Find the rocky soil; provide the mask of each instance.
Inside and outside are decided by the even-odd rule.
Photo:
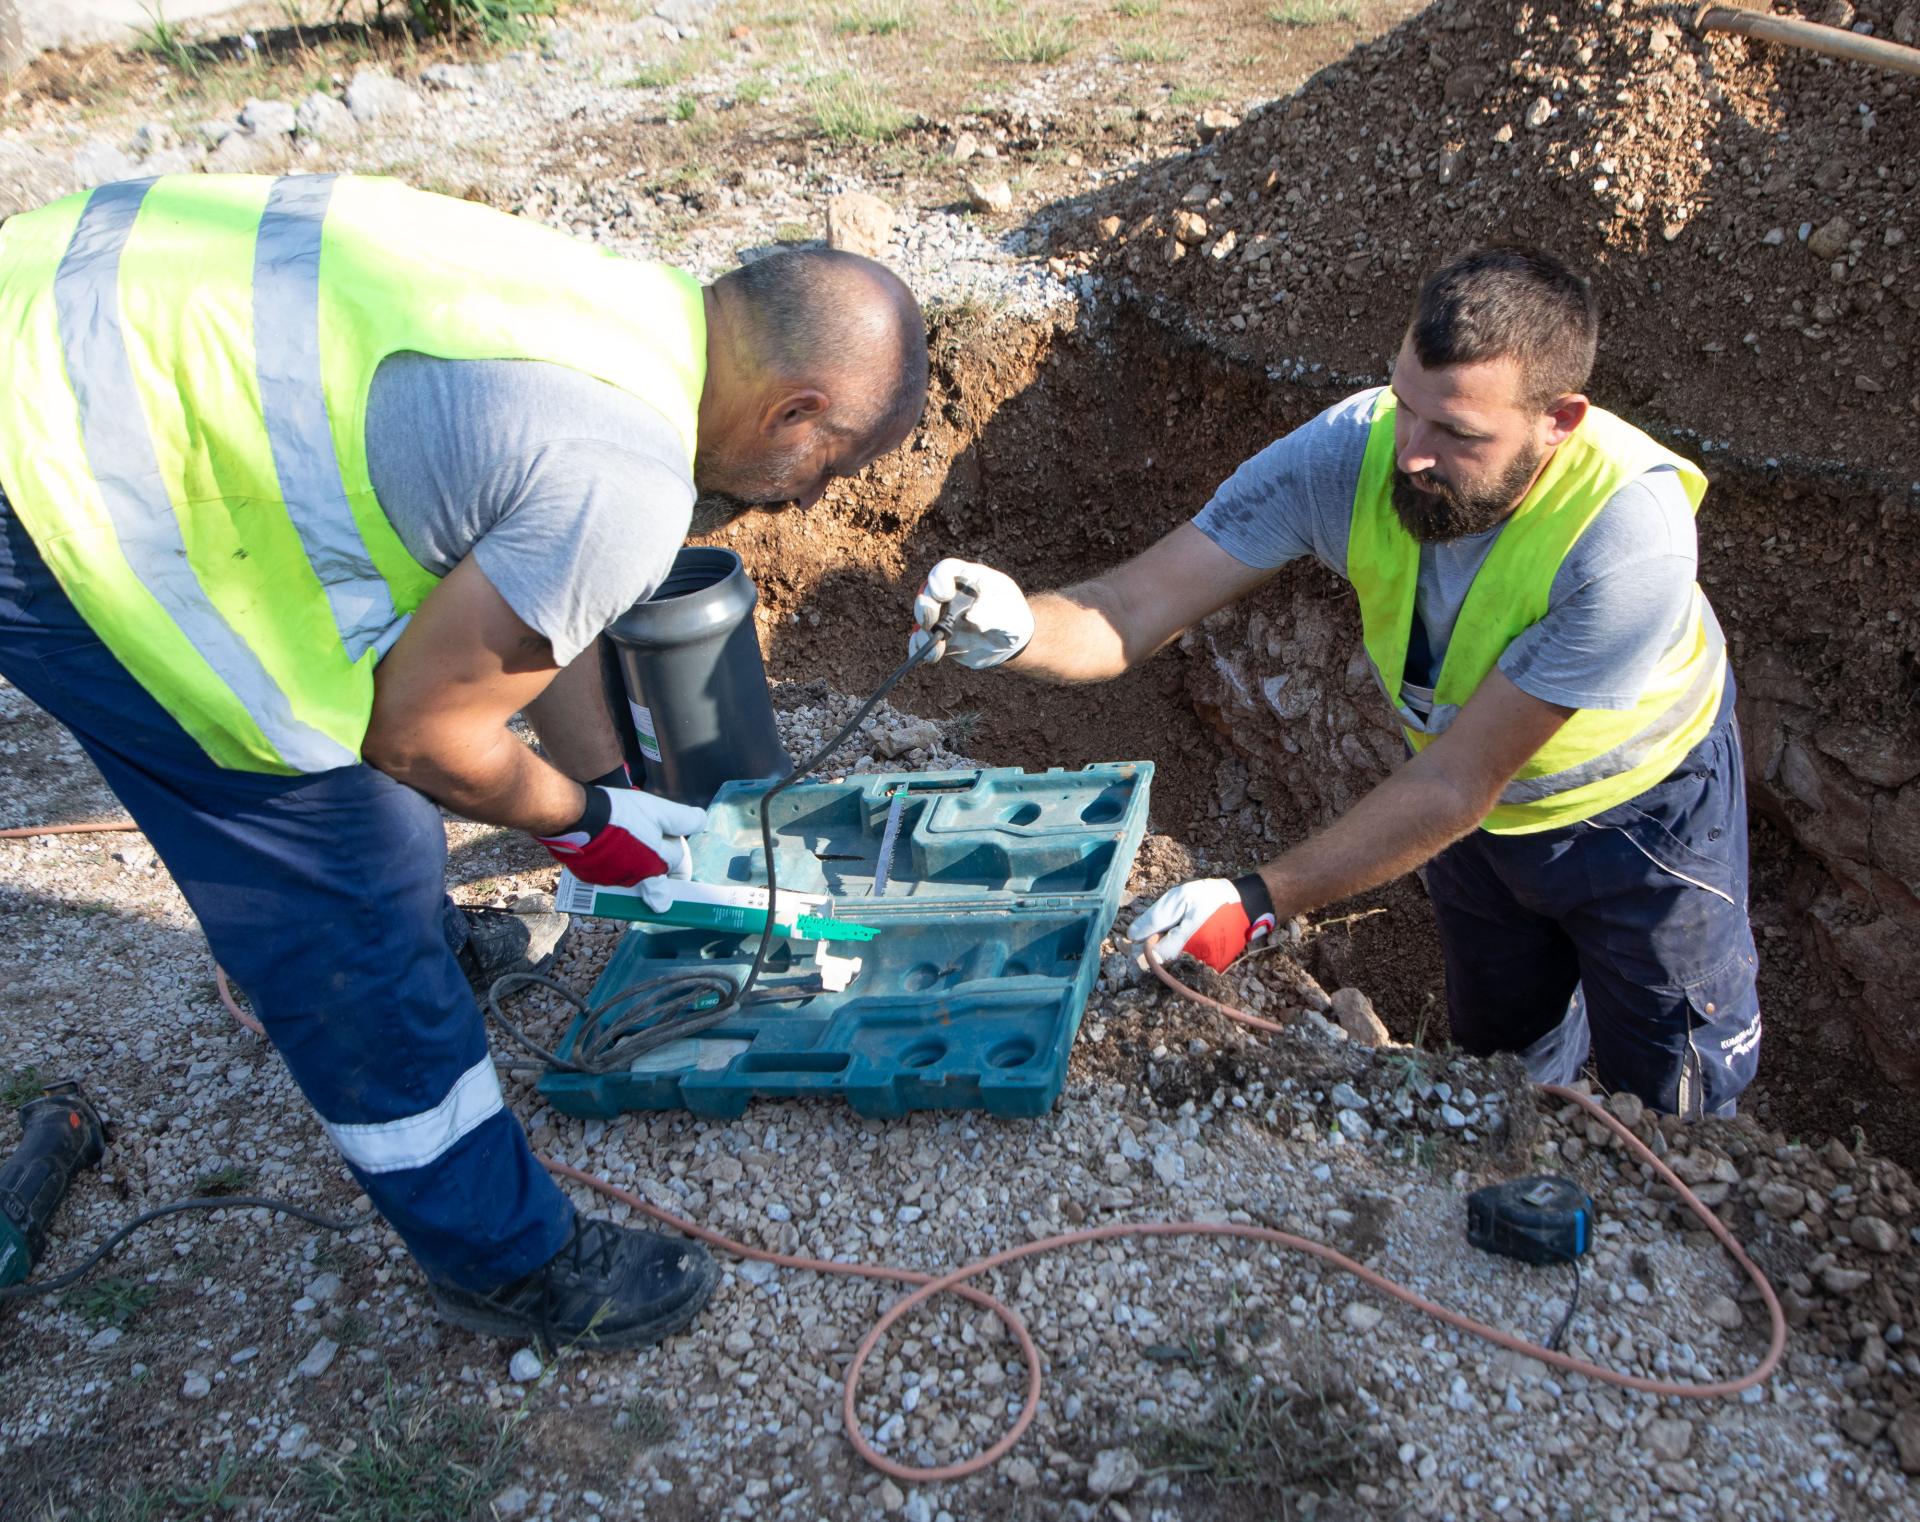
[[[1778,967],[1818,913],[1894,953],[1913,942],[1873,830],[1919,786],[1871,748],[1822,745],[1836,715],[1899,738],[1899,673],[1913,670],[1906,483],[1915,477],[1910,245],[1897,238],[1914,163],[1912,99],[1875,76],[1686,36],[1665,7],[1438,6],[1291,94],[1352,38],[1334,6],[1115,8],[1101,36],[1054,64],[912,62],[917,113],[891,138],[830,139],[816,123],[822,69],[899,66],[889,35],[774,11],[665,0],[657,7],[584,9],[499,56],[295,36],[265,8],[191,81],[152,56],[99,51],[43,60],[5,107],[0,212],[102,177],[190,168],[388,170],[711,274],[758,247],[826,234],[883,250],[936,311],[934,404],[916,441],[806,521],[751,520],[732,531],[764,588],[760,631],[782,688],[784,732],[798,750],[899,657],[874,639],[931,553],[974,548],[1035,579],[1107,562],[1192,511],[1239,457],[1384,363],[1412,275],[1431,250],[1499,224],[1553,238],[1596,265],[1622,342],[1603,377],[1611,401],[1751,473],[1732,523],[1766,555],[1733,557],[1751,649],[1784,648],[1769,766],[1788,825],[1834,858],[1820,870],[1785,839],[1768,945]],[[902,1488],[863,1469],[838,1430],[839,1373],[886,1290],[736,1262],[695,1330],[648,1355],[548,1360],[436,1326],[395,1237],[378,1223],[339,1238],[258,1215],[167,1222],[131,1242],[94,1288],[11,1311],[0,1419],[0,1514],[84,1518],[373,1515],[367,1496],[433,1498],[432,1516],[1057,1518],[1612,1516],[1852,1517],[1914,1510],[1920,1191],[1892,1162],[1809,1134],[1776,1093],[1765,1117],[1677,1132],[1625,1111],[1747,1242],[1781,1290],[1792,1326],[1783,1372],[1748,1400],[1691,1407],[1615,1392],[1461,1338],[1306,1262],[1228,1245],[1109,1246],[1048,1259],[996,1285],[1035,1330],[1049,1379],[1038,1424],[996,1472],[954,1485]],[[728,1125],[665,1114],[583,1124],[545,1111],[523,1073],[507,1089],[541,1149],[749,1242],[934,1269],[1071,1224],[1182,1215],[1268,1222],[1330,1241],[1436,1299],[1535,1337],[1559,1323],[1571,1280],[1478,1255],[1461,1234],[1468,1189],[1550,1165],[1592,1190],[1603,1221],[1568,1347],[1614,1368],[1722,1378],[1762,1356],[1766,1322],[1729,1261],[1581,1117],[1540,1108],[1507,1071],[1447,1055],[1366,1049],[1345,1034],[1373,993],[1404,1037],[1432,984],[1411,889],[1381,916],[1320,926],[1215,988],[1293,1029],[1252,1038],[1134,978],[1110,952],[1058,1107],[1037,1123],[934,1114],[882,1126],[825,1106],[761,1105]],[[220,1010],[192,916],[138,836],[0,842],[4,1070],[80,1074],[116,1126],[110,1158],[69,1200],[50,1268],[129,1214],[192,1189],[258,1189],[350,1214],[355,1191],[277,1061]],[[1214,639],[1260,682],[1325,625],[1306,671],[1335,696],[1350,640],[1324,592],[1292,579],[1247,611],[1265,630],[1208,629],[1121,688],[1012,704],[936,671],[875,732],[866,767],[1159,758],[1156,822],[1130,888],[1144,896],[1310,822],[1378,767],[1365,720],[1295,738],[1289,773],[1273,718],[1216,703]],[[860,1415],[889,1452],[925,1464],[979,1450],[1016,1409],[1023,1372],[995,1322],[949,1302],[906,1325],[871,1370]],[[118,811],[58,727],[0,686],[0,825]],[[453,890],[463,902],[508,903],[551,887],[546,858],[515,837],[454,823]],[[1824,556],[1849,533],[1821,496],[1761,496],[1804,456],[1895,549],[1843,581]],[[1828,1044],[1778,1074],[1840,1085],[1822,1134],[1839,1129],[1866,1053]],[[615,930],[582,923],[560,971],[584,987],[606,963]],[[1792,1000],[1857,1043],[1843,1003],[1809,971]],[[1204,349],[1129,330],[1128,295],[1207,341]],[[1000,19],[991,6],[942,20],[943,36]],[[558,1035],[562,1009],[531,1000],[533,1034]],[[1897,34],[1902,20],[1866,7],[1848,20]],[[1369,31],[1409,12],[1366,7]],[[1839,894],[1855,861],[1868,897]]]

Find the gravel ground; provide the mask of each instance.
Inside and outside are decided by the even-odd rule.
[[[1036,1427],[993,1474],[912,1490],[866,1472],[837,1429],[844,1360],[890,1292],[846,1280],[733,1262],[695,1329],[650,1353],[553,1361],[437,1326],[394,1234],[375,1223],[341,1239],[258,1215],[165,1222],[129,1245],[94,1292],[33,1302],[13,1313],[0,1415],[0,1514],[31,1516],[367,1515],[366,1490],[441,1497],[440,1516],[861,1518],[1317,1516],[1814,1518],[1912,1514],[1920,1425],[1904,1328],[1915,1320],[1915,1189],[1899,1169],[1840,1149],[1814,1154],[1742,1122],[1673,1135],[1642,1118],[1784,1283],[1795,1326],[1783,1372],[1751,1399],[1691,1407],[1608,1390],[1456,1336],[1310,1263],[1234,1244],[1108,1245],[1034,1263],[996,1286],[1035,1331],[1049,1379]],[[1538,1337],[1558,1323],[1569,1281],[1474,1253],[1461,1232],[1465,1191],[1551,1160],[1594,1190],[1604,1221],[1568,1346],[1613,1368],[1721,1377],[1758,1360],[1765,1324],[1727,1260],[1583,1122],[1542,1113],[1485,1064],[1365,1051],[1315,1011],[1328,1000],[1283,954],[1254,960],[1229,986],[1253,1008],[1301,1013],[1287,1037],[1250,1038],[1133,980],[1109,953],[1059,1106],[1037,1122],[932,1114],[881,1125],[825,1105],[763,1104],[725,1125],[670,1113],[583,1124],[544,1110],[524,1075],[506,1084],[538,1147],[750,1243],[932,1270],[1075,1224],[1173,1216],[1267,1222],[1335,1243],[1439,1301]],[[115,1127],[107,1163],[78,1185],[60,1220],[51,1268],[128,1214],[195,1189],[246,1187],[349,1213],[355,1190],[277,1060],[221,1011],[193,917],[138,835],[0,842],[6,1066],[81,1077]],[[694,208],[629,197],[558,162],[557,132],[591,159],[589,122],[660,109],[660,94],[595,82],[595,64],[676,28],[725,25],[693,7],[687,21],[584,19],[501,63],[357,92],[363,120],[349,140],[250,131],[221,163],[392,170],[489,195],[628,252],[663,254],[708,275],[842,190],[875,188],[855,171],[772,167]],[[949,1462],[992,1441],[1017,1407],[1022,1371],[994,1321],[951,1302],[910,1320],[870,1371],[860,1415],[889,1453],[915,1463]],[[951,210],[903,212],[888,252],[924,297],[1069,320],[1098,287]],[[118,808],[58,726],[0,685],[0,824],[114,816]],[[79,136],[54,119],[26,123],[4,147],[16,178],[197,164],[215,133],[178,122],[130,152],[135,122],[91,121]],[[453,823],[451,876],[462,902],[508,902],[552,887],[545,854],[507,833]],[[882,723],[913,743],[864,766],[966,765],[960,727],[934,738],[899,714]],[[800,750],[855,700],[815,688],[782,693],[788,746]],[[584,987],[610,955],[615,927],[580,924],[559,971]],[[1154,838],[1132,887],[1157,892],[1184,853]],[[529,1002],[534,1034],[557,1034],[560,1011]]]

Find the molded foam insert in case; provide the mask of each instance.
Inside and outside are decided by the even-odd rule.
[[[538,1084],[543,1097],[565,1114],[607,1117],[624,1110],[681,1108],[710,1116],[737,1117],[754,1097],[838,1096],[862,1115],[895,1116],[916,1109],[979,1109],[1013,1117],[1045,1113],[1064,1084],[1067,1058],[1146,822],[1152,765],[1138,762],[1029,773],[1009,768],[974,772],[869,774],[792,786],[773,800],[772,816],[780,888],[831,895],[836,916],[880,929],[876,940],[831,948],[863,957],[863,969],[846,991],[742,1009],[708,1030],[643,1055],[627,1070],[592,1075],[550,1070]],[[638,923],[627,929],[589,999],[595,1005],[648,979],[697,969],[744,979],[759,937]],[[764,783],[729,783],[713,801],[708,828],[692,840],[695,879],[763,887],[767,880],[757,812]],[[778,941],[771,949],[760,988],[796,982],[811,974],[813,944]],[[873,893],[889,809],[897,792],[905,798],[885,891]],[[566,1059],[585,1032],[582,1016],[557,1050]]]

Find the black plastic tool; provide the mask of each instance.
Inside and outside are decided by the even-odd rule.
[[[24,1280],[45,1247],[49,1225],[77,1172],[98,1163],[104,1154],[104,1128],[98,1113],[73,1081],[48,1085],[42,1095],[23,1104],[18,1112],[22,1128],[21,1144],[0,1168],[0,1287]]]
[[[1594,1234],[1594,1210],[1591,1198],[1570,1179],[1560,1175],[1536,1175],[1476,1190],[1468,1199],[1468,1235],[1470,1243],[1481,1249],[1532,1264],[1542,1265],[1575,1261],[1586,1252]]]

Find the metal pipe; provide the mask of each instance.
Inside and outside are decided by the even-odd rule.
[[[1693,18],[1694,29],[1702,35],[1717,31],[1792,46],[1850,62],[1882,67],[1920,77],[1920,49],[1796,18],[1780,17],[1713,3],[1700,5]]]

